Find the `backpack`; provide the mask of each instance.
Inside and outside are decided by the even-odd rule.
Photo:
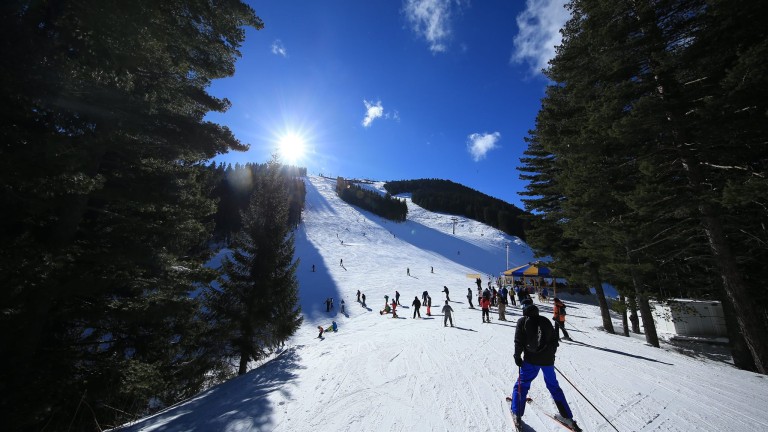
[[[523,313],[525,318],[523,323],[523,327],[525,338],[525,348],[526,352],[535,353],[542,352],[548,348],[548,340],[551,336],[552,332],[552,325],[548,319],[544,319],[539,315],[538,310],[535,306],[531,305],[524,309]]]

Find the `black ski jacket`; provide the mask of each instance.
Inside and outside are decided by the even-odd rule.
[[[518,320],[514,339],[515,355],[523,354],[524,361],[531,364],[541,366],[550,366],[554,365],[556,351],[558,346],[557,336],[550,320],[545,317],[539,316],[536,310],[535,316],[523,316]],[[541,337],[539,341],[538,349],[534,351],[527,348],[528,342],[528,336],[536,340],[539,328],[541,331]],[[526,320],[530,321],[526,324]]]

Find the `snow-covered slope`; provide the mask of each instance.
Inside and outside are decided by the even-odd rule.
[[[309,176],[304,222],[295,235],[304,324],[284,351],[266,364],[181,404],[124,428],[129,431],[511,431],[503,398],[513,390],[518,371],[512,360],[514,325],[521,312],[512,306],[507,322],[494,320],[482,325],[479,310],[467,308],[466,289],[475,286],[468,273],[496,274],[505,268],[509,241],[509,267],[533,260],[532,252],[523,242],[477,222],[459,218],[454,236],[452,216],[429,212],[409,202],[408,222],[397,224],[345,204],[333,192],[336,181]],[[587,431],[749,431],[768,431],[768,382],[765,377],[735,369],[725,361],[706,356],[680,353],[665,345],[663,350],[647,346],[641,336],[628,338],[601,332],[599,312],[591,299],[569,299],[568,331],[575,342],[563,342],[557,355],[558,378],[581,427]],[[542,413],[555,410],[541,377],[537,378],[529,394],[537,403],[528,408],[523,420],[535,431],[563,430]],[[432,316],[412,320],[410,303],[426,289],[433,299]],[[400,319],[379,315],[386,294],[392,297],[397,289],[401,294]],[[443,286],[449,287],[456,328],[444,327],[440,309],[444,301]],[[334,319],[339,325],[339,333],[327,333],[325,339],[317,339],[317,325],[328,326]],[[367,295],[367,307],[355,302],[357,289]],[[326,313],[324,301],[333,296],[336,309]],[[542,315],[552,313],[549,304],[539,304]],[[340,298],[346,300],[346,314],[338,312]],[[618,316],[613,324],[620,329]]]

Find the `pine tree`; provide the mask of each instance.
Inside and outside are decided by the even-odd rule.
[[[209,291],[207,297],[208,308],[220,339],[224,342],[223,355],[238,360],[238,375],[246,373],[250,362],[262,359],[274,352],[297,330],[302,321],[298,299],[298,284],[295,273],[299,260],[293,261],[294,249],[294,239],[288,220],[289,205],[286,178],[280,175],[278,163],[273,160],[266,170],[260,171],[253,179],[254,187],[247,210],[242,213],[242,229],[236,234],[232,243],[232,254],[223,261],[219,288]]]
[[[682,278],[674,286],[708,279],[695,276],[694,266],[709,272],[716,268],[759,372],[765,373],[768,351],[764,302],[754,301],[754,295],[763,296],[752,275],[765,273],[762,268],[751,270],[747,264],[766,257],[766,231],[759,221],[765,220],[766,125],[765,64],[758,60],[767,50],[765,26],[755,25],[747,17],[765,17],[766,7],[762,2],[729,3],[724,1],[684,0],[638,1],[608,3],[595,0],[574,0],[567,5],[573,14],[563,31],[564,39],[546,74],[556,83],[550,86],[537,123],[537,136],[563,172],[555,181],[563,203],[564,233],[586,241],[599,241],[599,247],[611,252],[607,258],[613,273],[629,272],[642,312],[644,293],[651,284],[665,281],[653,271]],[[602,201],[602,194],[619,213],[611,216],[594,204]],[[602,239],[588,228],[593,221],[601,226],[607,235]],[[695,295],[711,295],[710,282]],[[620,262],[621,248],[610,247],[624,243],[624,263]],[[659,285],[649,293],[661,299]],[[645,326],[652,325],[647,313],[642,313]],[[702,256],[703,244],[709,247],[709,257]]]
[[[204,325],[199,322],[199,305],[189,294],[214,276],[202,266],[208,256],[200,252],[211,228],[203,223],[214,212],[201,170],[205,160],[230,149],[246,149],[226,128],[203,120],[210,111],[225,111],[229,103],[205,93],[212,79],[231,76],[246,25],[259,29],[263,25],[251,8],[240,2],[159,2],[144,0],[125,2],[108,0],[73,2],[2,2],[0,17],[4,61],[0,67],[0,135],[4,144],[0,148],[0,276],[5,288],[0,305],[0,344],[2,348],[0,413],[8,430],[87,429],[109,426],[151,409],[150,401],[169,405],[199,389],[208,367],[196,334]]]

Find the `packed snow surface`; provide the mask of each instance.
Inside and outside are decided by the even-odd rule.
[[[490,324],[481,323],[480,310],[467,307],[467,287],[476,293],[475,281],[466,275],[481,274],[484,288],[490,275],[535,259],[524,242],[483,224],[459,216],[429,212],[408,201],[408,221],[396,224],[342,202],[334,193],[335,180],[309,176],[303,225],[296,231],[296,251],[304,324],[282,352],[253,370],[164,411],[124,427],[124,431],[356,431],[513,431],[503,399],[513,391],[518,372],[512,358],[515,322],[521,315],[518,307],[509,308],[506,321],[499,321],[494,308]],[[766,377],[733,368],[729,357],[694,349],[682,350],[664,342],[661,350],[647,345],[642,335],[627,337],[602,332],[599,310],[593,297],[561,295],[568,305],[567,328],[574,342],[562,342],[557,353],[558,379],[578,422],[584,431],[768,431],[768,381]],[[528,394],[535,400],[522,417],[530,431],[563,431],[543,413],[556,411],[540,374]],[[413,319],[411,303],[426,290],[432,298],[432,317],[421,307],[421,319]],[[398,290],[401,295],[397,319],[379,314],[387,294],[391,299]],[[449,288],[455,328],[444,327],[441,308],[445,301],[444,286]],[[317,325],[328,327],[335,320],[339,329],[319,339]],[[551,315],[551,305],[536,302],[542,315]],[[334,297],[334,310],[326,313],[325,298]],[[366,306],[356,302],[357,289],[366,295]],[[614,326],[620,333],[621,319],[615,314]],[[380,182],[365,186],[383,191]],[[345,314],[339,311],[341,299],[345,300]]]

